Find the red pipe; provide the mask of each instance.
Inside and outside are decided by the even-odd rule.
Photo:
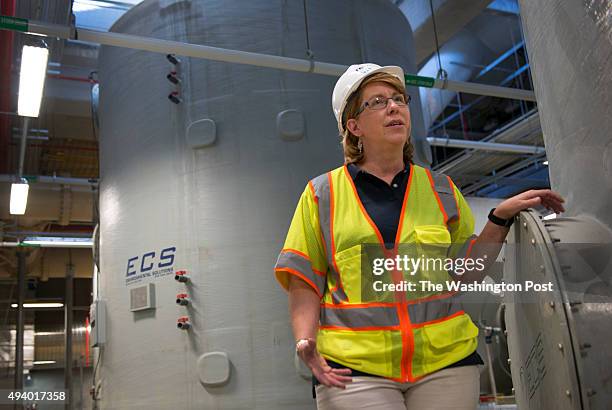
[[[13,57],[13,46],[14,32],[7,30],[0,30],[0,111],[7,112],[11,112],[11,77]],[[5,114],[0,117],[0,173],[8,173],[9,167],[9,149],[11,129],[11,118]],[[0,14],[7,16],[15,16],[16,0],[2,0],[0,7]]]
[[[89,365],[89,355],[90,357],[89,350],[89,318],[90,317],[86,316],[85,321],[85,357],[86,361],[85,366],[88,367]]]
[[[76,81],[89,83],[94,84],[98,83],[98,81],[91,79],[82,77],[64,76],[66,75],[56,74],[47,74],[47,77],[50,78],[65,80]]]

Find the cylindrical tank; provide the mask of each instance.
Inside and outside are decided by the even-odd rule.
[[[315,407],[308,379],[294,367],[294,343],[284,294],[271,273],[299,196],[308,180],[343,163],[330,101],[335,77],[184,58],[104,46],[100,56],[101,181],[100,188],[100,248],[99,297],[106,302],[106,338],[97,367],[101,408],[295,409]],[[306,58],[307,38],[315,60],[348,65],[360,61],[399,65],[409,72],[415,72],[411,29],[401,12],[388,0],[333,1],[315,0],[304,2],[270,1],[159,1],[145,1],[128,12],[113,26],[112,31],[288,57]],[[418,95],[413,88],[413,135],[425,136]]]

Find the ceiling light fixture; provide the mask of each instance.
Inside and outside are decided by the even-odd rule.
[[[11,187],[10,202],[10,214],[15,215],[24,215],[26,209],[28,196],[29,186],[26,179],[21,179],[22,182],[18,183],[12,183]]]
[[[44,47],[39,47],[24,45],[22,53],[20,75],[18,103],[18,114],[21,116],[34,117],[38,117],[42,98],[47,68],[49,50]]]
[[[52,247],[75,248],[90,248],[93,246],[93,242],[92,238],[66,237],[47,237],[38,236],[34,237],[26,237],[22,242],[23,245],[35,245],[43,247]]]
[[[24,303],[23,306],[25,308],[60,308],[64,307],[64,304],[59,302],[35,302],[31,303]],[[15,303],[12,303],[11,306],[13,308],[17,308],[19,304]]]

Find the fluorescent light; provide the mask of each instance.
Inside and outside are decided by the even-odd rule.
[[[27,183],[12,183],[11,187],[10,204],[10,214],[17,215],[24,215],[26,209],[28,196],[29,186]]]
[[[53,336],[64,335],[64,332],[62,331],[56,331],[52,332],[35,332],[34,335],[37,336]]]
[[[23,306],[25,308],[60,308],[64,306],[64,304],[59,302],[37,302],[33,303],[24,303]],[[18,307],[18,303],[14,303],[10,305],[13,309]]]
[[[43,247],[53,247],[76,248],[90,248],[93,246],[93,242],[92,238],[63,237],[40,237],[28,237],[24,239],[22,243],[28,245],[37,245]]]
[[[547,215],[542,218],[544,220],[549,220],[556,219],[557,216],[556,213],[552,213]]]
[[[42,360],[40,361],[32,361],[33,365],[40,365],[51,364],[55,364],[56,362],[57,361],[49,360]]]
[[[25,45],[22,52],[20,76],[18,104],[18,114],[22,116],[33,117],[38,117],[41,103],[47,67],[48,57],[49,52],[47,48],[29,46]]]
[[[543,161],[543,165],[548,166],[548,160],[544,160],[546,161]]]

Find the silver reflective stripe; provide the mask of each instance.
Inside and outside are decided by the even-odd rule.
[[[474,239],[478,238],[478,236],[474,234],[473,234],[462,244],[460,248],[457,252],[455,256],[455,257],[460,258],[465,258],[472,242]],[[456,244],[457,247],[460,244]]]
[[[434,188],[440,200],[448,218],[447,221],[450,221],[459,217],[457,205],[454,195],[452,186],[447,175],[442,174],[431,171],[431,175],[434,183]]]
[[[340,308],[333,308],[322,306],[320,317],[321,326],[330,326],[350,328],[392,327],[393,326],[399,326],[399,320],[396,307],[380,307]]]
[[[439,299],[428,301],[424,301],[414,304],[408,305],[408,310],[411,322],[411,323],[416,324],[442,319],[464,309],[458,295],[454,295],[443,299]]]
[[[316,273],[313,270],[310,260],[302,256],[290,251],[282,251],[279,256],[274,270],[290,269],[296,271],[297,271],[303,275],[315,285],[320,296],[324,295],[326,284],[326,277]]]
[[[320,227],[324,240],[329,269],[336,284],[340,283],[340,275],[336,270],[332,258],[331,240],[332,236],[330,220],[331,218],[331,194],[328,173],[315,177],[311,182],[313,186],[315,195],[318,201],[319,217],[319,221]],[[342,287],[332,293],[332,299],[334,303],[338,303],[349,300]]]

